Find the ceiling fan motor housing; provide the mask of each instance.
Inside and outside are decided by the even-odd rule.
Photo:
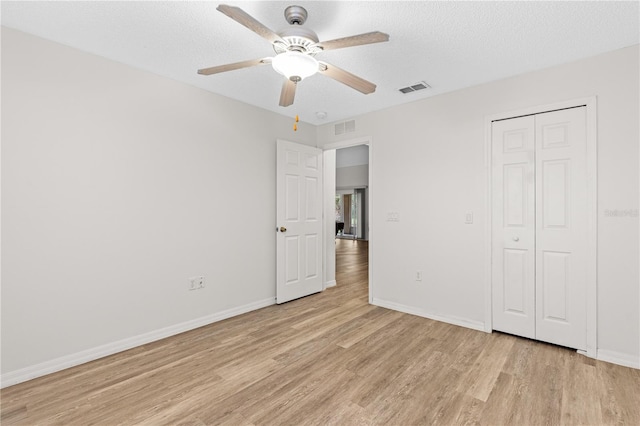
[[[317,35],[314,31],[301,27],[306,21],[308,15],[306,9],[300,6],[290,6],[285,9],[284,15],[286,20],[291,25],[278,33],[282,41],[277,41],[273,43],[274,51],[278,54],[273,59],[272,64],[273,68],[278,72],[284,75],[292,82],[297,83],[306,77],[315,74],[318,70],[318,62],[312,57],[322,49],[315,46],[319,40]]]
[[[296,26],[292,26],[280,31],[278,34],[286,43],[276,42],[273,43],[274,51],[278,54],[288,51],[297,51],[299,52],[313,55],[322,50],[315,46],[319,39],[316,33],[309,29]]]
[[[314,55],[322,50],[322,49],[314,45],[318,43],[319,39],[316,33],[309,29],[301,27],[306,21],[308,15],[306,9],[300,6],[293,5],[286,8],[284,14],[287,21],[291,26],[279,31],[278,34],[285,43],[278,41],[273,43],[274,51],[279,54],[289,51],[294,51],[310,55]]]
[[[306,21],[308,15],[306,10],[300,6],[288,6],[284,12],[285,18],[291,26],[278,33],[283,42],[277,41],[273,43],[274,51],[278,54],[273,59],[272,64],[273,68],[278,72],[284,75],[293,83],[297,83],[306,77],[315,74],[318,70],[318,62],[312,57],[321,50],[315,46],[319,39],[315,32],[302,26]]]
[[[305,8],[301,6],[293,5],[287,7],[284,12],[285,20],[291,25],[303,25],[306,21],[308,14]]]

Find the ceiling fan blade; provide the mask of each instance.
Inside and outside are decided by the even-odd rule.
[[[220,4],[217,8],[217,10],[223,13],[262,37],[273,43],[277,41],[284,42],[280,36],[248,14],[238,7]]]
[[[315,45],[325,50],[332,50],[349,47],[381,42],[385,42],[389,40],[389,35],[378,31],[367,33],[328,41],[319,42]]]
[[[234,63],[201,69],[198,70],[198,74],[209,75],[238,69],[261,65],[265,64],[270,63],[272,58],[264,58],[258,59],[250,60]]]
[[[364,94],[374,93],[376,89],[376,85],[355,75],[337,67],[321,61],[319,61],[319,72]]]
[[[285,107],[292,105],[294,101],[295,93],[297,84],[289,79],[285,78],[285,80],[282,87],[279,105]]]

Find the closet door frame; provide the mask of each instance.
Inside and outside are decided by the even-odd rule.
[[[495,114],[485,117],[485,145],[484,149],[485,157],[485,309],[484,330],[489,333],[493,331],[492,316],[492,203],[492,125],[494,121],[532,115],[581,106],[586,107],[587,187],[587,216],[588,242],[587,253],[586,314],[587,340],[586,351],[577,351],[592,358],[596,358],[597,354],[597,100],[594,96],[555,103],[537,106]]]

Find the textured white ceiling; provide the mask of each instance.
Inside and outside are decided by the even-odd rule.
[[[278,106],[282,77],[269,66],[245,69],[209,76],[197,75],[196,69],[274,55],[271,44],[215,9],[219,2],[172,1],[168,2],[98,1],[72,2],[25,2],[1,1],[2,25],[30,33],[288,116],[300,115],[300,120],[315,124],[342,120],[364,113],[594,55],[639,43],[639,5],[638,1],[622,2],[497,2],[297,1],[230,1],[224,3],[238,6],[274,31],[287,27],[282,11],[290,4],[298,4],[308,9],[309,17],[305,26],[314,30],[321,41],[378,30],[390,34],[390,42],[323,52],[316,57],[378,84],[376,93],[364,95],[322,75],[312,76],[299,84],[294,105],[286,108]],[[396,89],[424,80],[433,88],[404,96]],[[317,119],[316,111],[327,112],[326,120]]]

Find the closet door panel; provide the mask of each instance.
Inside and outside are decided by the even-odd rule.
[[[586,121],[585,108],[581,107],[536,115],[536,257],[536,339],[578,349],[586,349],[586,267],[587,227]]]
[[[534,117],[524,117],[492,123],[492,189],[493,195],[492,242],[492,320],[494,329],[531,338],[535,338],[535,254],[534,155]]]

